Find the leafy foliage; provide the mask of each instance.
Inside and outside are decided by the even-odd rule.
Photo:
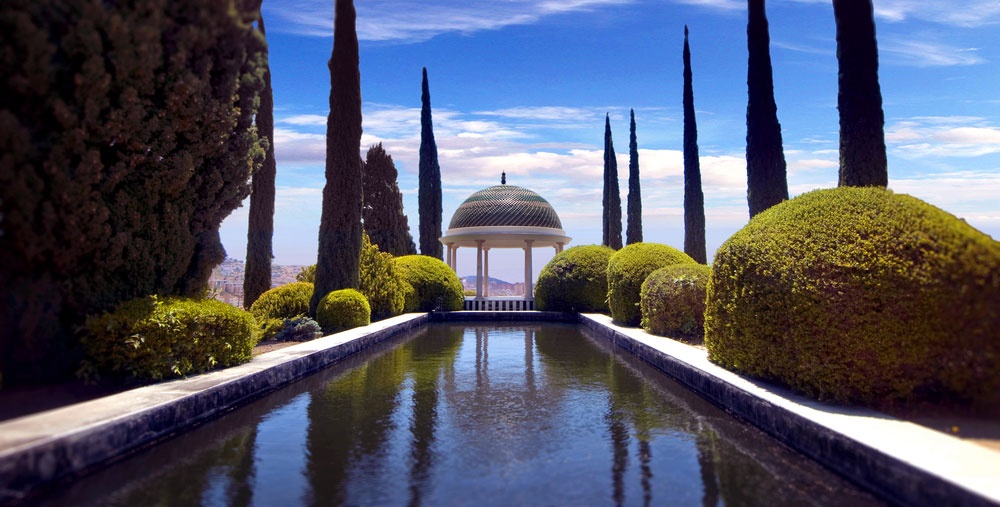
[[[634,326],[639,324],[641,316],[639,304],[641,287],[647,276],[657,269],[679,263],[696,263],[687,254],[667,245],[652,243],[634,243],[623,248],[609,258],[607,274],[608,282],[608,304],[613,320],[624,325]]]
[[[378,246],[370,242],[368,235],[364,233],[363,237],[360,270],[360,292],[366,296],[371,308],[371,320],[377,321],[403,313],[405,299],[403,282],[396,272],[396,267],[391,254],[380,251]]]
[[[261,82],[264,41],[252,25],[258,10],[236,1],[155,0],[128,3],[93,0],[6,0],[0,3],[0,146],[0,210],[3,232],[0,236],[0,355],[7,378],[50,378],[75,361],[73,331],[87,315],[108,309],[123,301],[153,293],[191,295],[203,293],[212,268],[225,257],[217,232],[221,221],[249,195],[248,177],[260,163],[264,152],[253,124]]]
[[[320,325],[314,320],[304,316],[291,319],[284,319],[280,329],[274,336],[274,340],[279,342],[290,341],[300,342],[312,340],[322,336],[322,330]]]
[[[641,191],[635,117],[634,110],[630,110],[629,177],[628,183],[629,187],[627,199],[627,213],[626,244],[638,243],[643,241],[642,226],[642,216]]]
[[[394,259],[399,274],[404,282],[405,298],[404,312],[448,311],[462,310],[464,304],[463,287],[457,275],[440,259],[422,255],[401,256]]]
[[[328,293],[320,302],[317,308],[316,320],[325,333],[334,333],[361,326],[365,326],[370,323],[371,311],[368,301],[363,294],[354,289],[342,289]]]
[[[711,267],[700,264],[677,264],[664,267],[652,272],[643,283],[640,292],[641,326],[649,333],[672,337],[693,342],[702,342],[704,334],[704,315],[707,283],[711,275]]]
[[[314,287],[312,283],[306,282],[292,282],[269,290],[262,294],[251,306],[249,310],[261,323],[265,319],[287,319],[307,315],[309,308],[309,301],[313,293]]]
[[[604,147],[604,175],[603,198],[603,239],[602,244],[617,250],[622,247],[621,228],[621,204],[618,177],[617,160],[614,149],[609,115],[606,116]]]
[[[219,301],[208,299],[200,300],[177,297],[158,298],[151,296],[131,300],[120,305],[112,311],[88,318],[86,322],[86,334],[81,340],[86,357],[81,372],[86,376],[105,375],[130,381],[159,380],[198,373],[215,368],[236,365],[250,360],[256,342],[253,331],[254,319],[248,312]]]
[[[541,270],[535,289],[536,308],[541,311],[608,312],[607,297],[608,288],[607,275],[608,262],[615,251],[609,247],[601,245],[584,245],[570,248],[558,254]]]
[[[1000,391],[1000,244],[957,218],[916,198],[876,187],[844,187],[810,192],[761,212],[718,249],[707,294],[705,343],[711,360],[729,369],[787,384],[797,390],[819,398],[876,405],[914,401],[998,403]]]
[[[363,168],[363,186],[364,192],[362,216],[365,230],[370,237],[371,242],[378,245],[379,249],[394,256],[409,255],[417,253],[409,228],[408,220],[403,211],[402,195],[397,184],[398,174],[392,158],[379,143],[368,150]]]
[[[688,29],[685,24],[684,33],[683,58],[683,126],[684,190],[684,217],[685,227],[684,252],[697,262],[706,263],[704,196],[701,181],[696,116],[693,95],[691,56],[688,38]]]
[[[304,267],[296,276],[296,281],[314,283],[315,279],[316,265],[315,264]]]
[[[418,175],[418,201],[420,254],[441,259],[443,248],[439,240],[442,234],[442,201],[441,176],[436,144],[434,137],[427,70],[423,67],[422,74],[421,142],[419,152]]]

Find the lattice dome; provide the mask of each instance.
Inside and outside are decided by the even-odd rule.
[[[500,227],[504,226],[527,227],[538,227],[562,229],[561,222],[556,212],[549,202],[533,191],[519,186],[502,184],[492,186],[474,193],[459,206],[452,218],[448,229],[480,227]]]

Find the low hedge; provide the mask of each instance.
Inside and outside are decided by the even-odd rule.
[[[88,318],[85,325],[86,332],[81,341],[86,358],[80,373],[85,377],[107,376],[125,381],[149,381],[189,375],[220,367],[230,366],[250,361],[256,341],[254,332],[255,322],[250,313],[217,300],[151,296],[127,301],[112,311]]]
[[[464,305],[464,293],[462,284],[458,277],[450,267],[439,259],[433,257],[421,255],[409,255],[394,258],[394,262],[400,277],[405,283],[404,288],[405,299],[404,312],[455,311],[463,310]]]
[[[1000,244],[956,217],[918,199],[879,188],[840,188],[810,192],[761,212],[717,250],[707,296],[705,343],[711,360],[726,368],[782,383],[817,398],[879,406],[913,402],[1000,404]]]
[[[642,284],[650,273],[660,268],[679,263],[696,264],[694,260],[682,251],[667,245],[652,243],[633,243],[623,248],[610,257],[608,264],[608,304],[613,320],[620,324],[632,326],[638,325],[641,319],[640,302],[640,293]]]
[[[372,244],[366,232],[363,238],[359,269],[359,290],[367,299],[371,308],[371,320],[376,321],[391,317],[402,313],[404,309],[405,297],[405,290],[403,282],[398,274],[392,255],[386,252],[381,252],[377,244]]]
[[[535,287],[535,299],[536,309],[543,311],[584,312],[599,312],[608,313],[607,294],[608,290],[607,269],[610,257],[616,252],[611,248],[601,245],[583,245],[570,248],[556,255],[541,271]]]
[[[707,284],[712,272],[712,267],[700,264],[675,264],[657,270],[651,273],[642,284],[640,295],[641,325],[648,333],[664,336],[668,336],[696,343],[702,342],[704,334],[704,316]]]
[[[314,289],[313,283],[307,282],[293,282],[267,290],[263,293],[251,304],[249,311],[261,322],[267,319],[277,319],[281,320],[309,314],[309,305]]]
[[[371,309],[367,300],[362,293],[354,289],[340,289],[329,293],[319,302],[316,312],[316,321],[322,328],[324,333],[334,333],[357,327],[369,325],[371,321]]]

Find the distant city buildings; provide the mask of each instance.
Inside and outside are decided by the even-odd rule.
[[[214,268],[209,280],[209,287],[212,297],[216,299],[238,307],[243,307],[243,284],[245,269],[245,262],[227,257],[221,264]],[[271,288],[296,281],[294,277],[306,266],[296,265],[285,266],[279,265],[272,265],[271,278]]]

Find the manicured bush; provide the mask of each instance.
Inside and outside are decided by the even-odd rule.
[[[541,271],[535,287],[535,302],[537,310],[546,311],[593,312],[608,313],[607,294],[608,290],[607,269],[609,260],[615,252],[612,248],[601,245],[584,245],[570,248],[556,255]]]
[[[368,325],[371,321],[371,311],[369,303],[362,293],[354,289],[342,289],[328,293],[318,304],[316,314],[316,320],[325,333],[334,333],[357,327]]]
[[[275,334],[274,340],[279,342],[290,341],[294,341],[298,342],[311,340],[322,336],[322,330],[319,324],[314,320],[307,317],[297,317],[292,319],[284,319],[279,331]]]
[[[819,398],[878,406],[919,401],[1000,403],[1000,244],[950,214],[913,197],[874,187],[842,187],[811,192],[770,208],[753,219],[720,247],[716,255],[707,297],[705,342],[711,360],[729,369],[784,383],[799,391]]]
[[[694,260],[682,251],[667,245],[652,243],[633,243],[616,252],[609,260],[607,273],[608,281],[608,304],[613,320],[620,324],[634,326],[640,323],[641,313],[639,305],[641,287],[647,276],[657,269],[675,264],[683,263],[696,264]]]
[[[641,325],[648,333],[699,343],[703,341],[706,291],[707,284],[712,272],[710,266],[699,264],[677,264],[658,269],[651,273],[642,285],[640,295]]]
[[[296,281],[300,282],[304,282],[315,283],[315,278],[316,264],[312,264],[314,265],[305,266],[300,272],[296,274]]]
[[[158,380],[198,373],[218,367],[230,366],[250,361],[256,341],[253,332],[255,323],[251,314],[241,309],[216,300],[150,296],[131,300],[120,305],[113,311],[89,317],[86,322],[86,333],[81,340],[86,358],[81,371],[85,376],[105,375],[130,381]]]
[[[391,254],[380,251],[379,247],[371,242],[367,234],[363,234],[362,249],[359,268],[359,289],[366,297],[371,307],[371,320],[376,321],[401,314],[404,308],[405,292],[403,282],[398,274]]]
[[[265,319],[286,319],[309,314],[309,304],[314,288],[312,283],[304,282],[292,282],[266,291],[252,304],[249,310],[262,325]]]
[[[454,311],[462,310],[464,303],[463,288],[460,280],[451,268],[441,260],[433,257],[421,255],[410,255],[394,258],[400,276],[405,283],[405,312]]]

